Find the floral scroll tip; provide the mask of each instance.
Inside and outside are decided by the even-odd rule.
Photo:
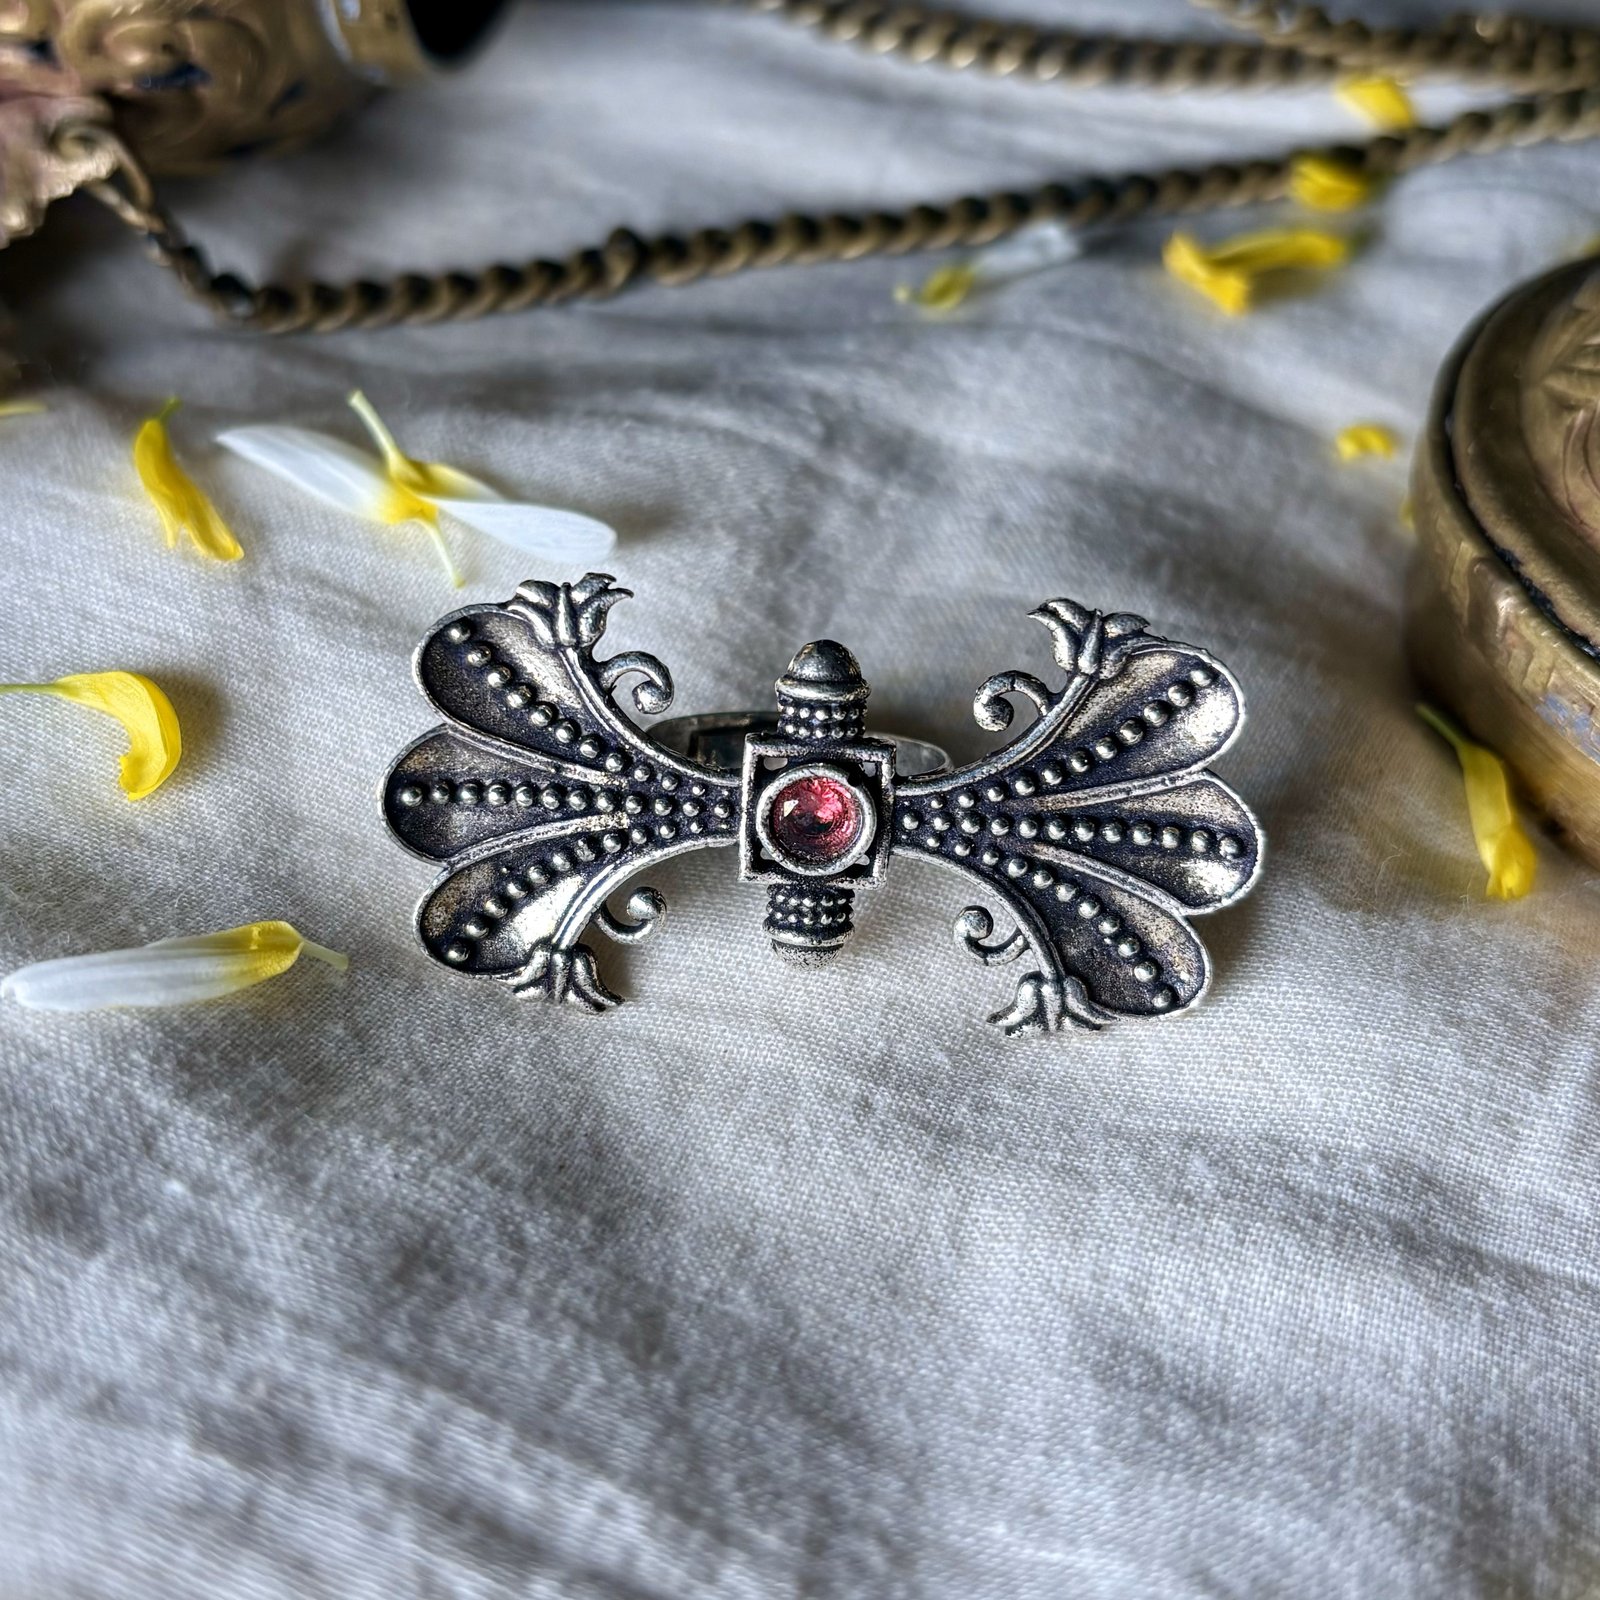
[[[1342,462],[1349,463],[1366,457],[1393,458],[1397,453],[1400,441],[1395,431],[1382,424],[1365,422],[1352,424],[1341,430],[1335,437],[1334,446],[1337,457]]]
[[[177,460],[166,423],[180,403],[174,397],[140,426],[133,444],[133,461],[142,485],[160,517],[169,550],[177,545],[180,535],[185,533],[204,556],[227,563],[239,559],[243,552],[230,529],[212,503]]]
[[[1259,289],[1284,273],[1328,270],[1344,263],[1351,253],[1351,241],[1346,236],[1314,228],[1277,228],[1242,234],[1206,246],[1189,233],[1175,232],[1163,247],[1163,262],[1170,275],[1208,298],[1227,314],[1237,316],[1248,312],[1256,302]]]
[[[161,1007],[214,999],[279,976],[304,955],[343,973],[349,966],[348,956],[308,940],[286,921],[263,921],[200,936],[167,938],[139,947],[39,962],[13,972],[0,985],[0,995],[35,1009],[82,1012],[118,1007]]]
[[[1386,76],[1358,76],[1340,80],[1335,89],[1336,98],[1346,107],[1376,127],[1397,131],[1417,127],[1418,119],[1413,102],[1400,80]]]
[[[1355,209],[1367,203],[1377,191],[1378,182],[1352,163],[1327,156],[1308,154],[1295,157],[1291,165],[1288,193],[1294,201],[1308,209],[1327,212],[1341,212]]]
[[[1462,770],[1470,821],[1478,853],[1487,871],[1486,897],[1507,900],[1524,897],[1532,887],[1537,862],[1533,844],[1517,819],[1511,803],[1507,770],[1502,759],[1468,737],[1454,722],[1431,706],[1420,704],[1415,709],[1422,720],[1452,746]]]
[[[110,715],[122,725],[129,738],[129,749],[120,759],[119,782],[130,800],[144,799],[161,786],[176,768],[181,756],[181,731],[175,711],[164,692],[149,679],[132,672],[114,671],[67,676],[54,682],[0,684],[0,694],[32,692],[46,694]]]

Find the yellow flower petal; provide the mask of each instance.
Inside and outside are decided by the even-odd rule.
[[[1170,274],[1209,298],[1229,315],[1241,315],[1250,308],[1252,287],[1249,277],[1242,272],[1219,267],[1200,243],[1191,235],[1181,232],[1171,235],[1163,249],[1163,263]]]
[[[1512,810],[1505,764],[1495,754],[1468,738],[1454,723],[1430,706],[1417,705],[1418,715],[1453,747],[1463,772],[1470,821],[1478,852],[1489,875],[1485,893],[1492,899],[1515,899],[1526,895],[1532,886],[1536,865],[1535,849]]]
[[[1341,264],[1348,258],[1351,248],[1349,239],[1341,234],[1308,227],[1266,229],[1230,237],[1210,247],[1208,254],[1213,263],[1227,270],[1240,270],[1255,276],[1270,272],[1292,270],[1324,270]]]
[[[1335,451],[1340,461],[1349,462],[1365,457],[1374,456],[1385,458],[1394,458],[1399,446],[1398,435],[1391,429],[1378,423],[1355,423],[1341,430],[1335,438]]]
[[[1344,79],[1336,86],[1335,94],[1344,105],[1377,127],[1390,130],[1400,130],[1416,127],[1418,120],[1414,105],[1402,84],[1396,78],[1384,76],[1364,76]]]
[[[1376,181],[1352,164],[1329,157],[1307,154],[1295,158],[1292,163],[1289,184],[1289,195],[1301,205],[1314,210],[1334,212],[1346,211],[1361,206],[1371,199],[1377,188]]]
[[[174,709],[161,688],[140,674],[118,671],[72,675],[46,684],[0,684],[0,693],[33,692],[48,694],[109,714],[121,723],[129,737],[129,751],[121,758],[119,780],[130,801],[147,797],[169,777],[181,757],[181,732]]]
[[[42,402],[37,400],[14,400],[10,401],[0,401],[0,418],[10,418],[44,414],[49,408]]]
[[[236,561],[243,551],[215,507],[176,460],[165,422],[179,403],[174,398],[140,427],[133,445],[133,462],[145,489],[161,518],[169,549],[176,546],[180,532],[186,532],[202,554],[219,561]]]
[[[951,313],[963,304],[979,281],[978,270],[970,262],[942,265],[916,286],[905,284],[896,286],[895,297],[898,301],[915,305],[918,309],[937,315]]]
[[[1270,275],[1291,271],[1325,270],[1344,263],[1351,251],[1350,241],[1341,235],[1313,228],[1278,228],[1245,233],[1206,247],[1186,232],[1172,234],[1163,249],[1163,261],[1168,271],[1182,282],[1204,294],[1229,315],[1239,315],[1251,309],[1259,282]]]
[[[177,1005],[213,999],[260,983],[286,972],[303,954],[343,972],[350,965],[345,955],[309,941],[285,921],[261,921],[206,935],[165,939],[140,947],[39,962],[11,973],[0,987],[0,993],[21,1004],[40,1009],[78,1012],[125,1006],[140,1007]]]

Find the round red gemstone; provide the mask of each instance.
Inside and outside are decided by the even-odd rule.
[[[813,865],[824,865],[845,857],[857,843],[864,825],[863,809],[847,784],[825,775],[813,774],[794,778],[777,789],[770,802],[768,820],[772,841],[795,859]]]

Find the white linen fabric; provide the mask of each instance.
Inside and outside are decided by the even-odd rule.
[[[1158,224],[1115,232],[1078,261],[928,321],[892,298],[921,262],[785,270],[467,326],[266,342],[217,332],[87,203],[0,259],[0,283],[52,409],[0,424],[0,678],[126,666],[167,685],[184,722],[184,765],[159,795],[130,807],[113,786],[118,730],[65,705],[17,696],[0,705],[0,963],[23,962],[279,916],[353,957],[348,982],[310,964],[243,996],[176,1012],[0,1016],[0,1596],[7,1600],[893,1597],[1579,1597],[1600,1581],[1600,1259],[1595,877],[1544,841],[1531,898],[1487,904],[1453,758],[1416,720],[1400,640],[1402,464],[1336,465],[1335,431],[1374,418],[1415,436],[1436,365],[1479,307],[1600,229],[1592,146],[1459,163],[1400,183],[1359,261],[1312,292],[1232,322],[1161,273]],[[601,1019],[542,1007],[433,967],[412,942],[411,909],[432,875],[384,836],[374,795],[389,758],[433,720],[411,682],[409,651],[454,595],[422,535],[343,519],[211,445],[225,427],[283,421],[362,438],[343,396],[359,383],[412,451],[619,526],[615,572],[639,597],[614,611],[606,646],[656,651],[676,674],[679,712],[764,703],[793,649],[820,635],[849,642],[873,686],[873,722],[979,753],[972,689],[1012,665],[1056,676],[1031,606],[1065,594],[1215,650],[1247,687],[1251,722],[1220,768],[1263,817],[1271,853],[1252,899],[1201,924],[1219,972],[1210,1000],[1185,1020],[1007,1043],[982,1018],[1009,999],[1015,970],[984,971],[951,941],[963,885],[904,863],[861,904],[857,939],[830,971],[795,973],[764,953],[761,900],[722,850],[670,864],[665,927],[603,968],[635,1002]],[[565,4],[522,9],[470,71],[379,103],[314,152],[171,190],[194,233],[250,273],[331,275],[574,248],[624,221],[641,231],[1255,152],[1360,129],[1326,92],[1180,98],[1022,86],[878,61],[715,6]],[[177,447],[232,520],[247,557],[228,569],[165,550],[127,461],[135,423],[175,392]],[[1042,20],[1207,34],[1181,4],[1015,0]],[[502,599],[534,572],[482,538],[460,539],[469,599]]]

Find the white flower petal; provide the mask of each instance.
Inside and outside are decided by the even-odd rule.
[[[199,936],[172,937],[141,947],[49,960],[15,970],[0,985],[0,996],[37,1009],[78,1012],[114,1007],[148,1007],[178,1005],[216,998],[269,979],[289,969],[303,953],[343,971],[348,965],[347,957],[307,940],[287,923],[267,921]]]
[[[217,442],[236,454],[264,468],[330,506],[372,520],[382,521],[393,490],[379,460],[337,438],[290,426],[262,425],[233,429],[218,436]]]
[[[181,1004],[218,997],[239,987],[240,958],[206,951],[182,951],[153,946],[43,961],[13,972],[0,985],[0,994],[25,1006],[41,1009],[77,1012],[112,1007],[139,1007]]]
[[[436,507],[484,534],[522,552],[549,561],[577,565],[599,561],[609,555],[618,539],[614,529],[597,519],[573,511],[518,503],[501,499],[450,499],[434,499]]]

